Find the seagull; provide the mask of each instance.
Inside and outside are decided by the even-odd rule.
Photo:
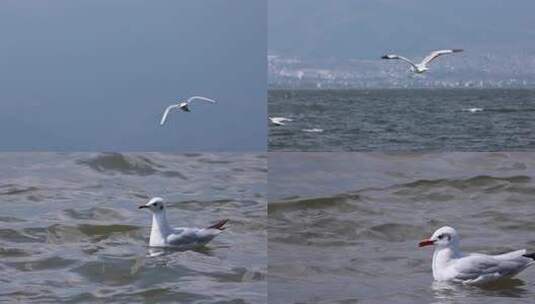
[[[529,266],[535,263],[535,253],[527,254],[525,249],[513,251],[508,253],[497,255],[489,255],[476,253],[468,254],[461,253],[459,249],[459,236],[454,228],[445,226],[435,231],[431,238],[423,240],[419,242],[419,247],[435,245],[432,264],[433,276],[436,281],[448,281],[472,285],[479,285],[505,278],[511,278]]]
[[[202,96],[193,96],[186,100],[186,101],[171,105],[166,108],[161,119],[160,124],[160,126],[164,124],[167,118],[169,111],[175,108],[177,108],[185,112],[190,112],[190,110],[189,106],[193,100],[205,101],[208,102],[212,103],[216,103],[216,101]]]
[[[149,243],[149,246],[154,247],[166,247],[191,248],[201,247],[206,244],[218,235],[225,229],[224,225],[228,222],[228,219],[221,220],[215,224],[205,228],[188,228],[184,227],[174,228],[170,227],[167,221],[165,207],[163,203],[163,199],[159,197],[154,197],[144,205],[139,206],[139,209],[145,208],[150,210],[152,213],[152,225]]]
[[[282,126],[286,125],[285,122],[290,122],[294,120],[288,118],[282,117],[268,117],[268,118],[271,122],[272,123],[277,126]]]
[[[471,113],[474,113],[483,111],[483,108],[465,108],[467,109],[463,109],[463,111],[467,111]]]
[[[314,128],[310,129],[302,129],[303,132],[314,133],[319,133],[323,132],[323,129],[319,128]]]
[[[398,59],[406,62],[411,65],[410,71],[420,74],[423,73],[429,69],[428,66],[434,59],[442,55],[453,53],[462,52],[464,49],[448,49],[446,50],[438,50],[432,52],[427,56],[419,63],[414,63],[410,60],[402,56],[394,54],[388,54],[381,57],[383,59]]]

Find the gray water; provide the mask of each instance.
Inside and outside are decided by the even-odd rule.
[[[483,288],[433,283],[431,266],[432,248],[418,248],[418,241],[431,235],[434,230],[444,225],[454,226],[461,236],[461,248],[466,252],[498,253],[523,248],[535,252],[535,240],[533,232],[535,228],[535,153],[438,153],[434,154],[404,153],[271,153],[269,174],[268,241],[269,270],[268,281],[269,302],[275,303],[529,303],[535,296],[535,267],[528,268],[514,279]]]
[[[79,153],[73,154],[51,153],[1,153],[0,158],[0,200],[2,209],[0,216],[0,302],[49,303],[266,303],[266,199],[265,195],[266,159],[263,154],[178,154],[142,153],[120,154]],[[207,226],[223,218],[230,218],[228,228],[204,248],[193,251],[166,251],[155,257],[150,256],[153,252],[147,247],[151,218],[150,213],[136,208],[153,196],[163,196],[167,201],[167,213],[170,223],[176,226]]]
[[[400,89],[395,90],[277,90],[269,92],[268,103],[270,116],[291,118],[295,121],[283,126],[270,125],[269,136],[269,151],[479,151],[532,150],[535,146],[535,90],[433,89]],[[322,129],[322,132],[310,132],[310,129]],[[469,112],[470,108],[477,108],[476,112]]]

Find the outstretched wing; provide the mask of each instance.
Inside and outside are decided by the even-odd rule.
[[[177,108],[180,106],[176,104],[175,104],[167,107],[164,112],[160,122],[160,125],[163,125],[165,122],[169,113],[169,111],[173,109],[173,108]]]
[[[284,122],[290,122],[294,120],[288,118],[282,117],[268,117],[269,119],[273,124],[284,125]]]
[[[388,54],[381,57],[383,59],[396,59],[404,61],[408,63],[412,66],[416,68],[416,66],[413,62],[406,58],[405,57],[394,54]]]
[[[421,63],[422,64],[426,65],[436,58],[442,55],[454,53],[464,51],[461,49],[449,49],[447,50],[439,50],[431,52],[428,56],[423,59]]]
[[[193,96],[191,97],[187,100],[187,102],[188,104],[192,102],[193,100],[206,101],[212,103],[216,103],[216,101],[202,96]]]

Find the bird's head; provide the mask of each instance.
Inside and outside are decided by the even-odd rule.
[[[165,211],[164,202],[163,204],[163,199],[159,197],[155,197],[150,200],[144,205],[139,206],[139,209],[143,209],[145,208],[150,210],[151,212],[156,213],[161,213]]]
[[[425,239],[419,242],[419,247],[421,247],[433,245],[437,247],[443,247],[457,246],[459,242],[459,238],[458,234],[454,228],[446,226],[444,226],[435,231],[429,239]]]

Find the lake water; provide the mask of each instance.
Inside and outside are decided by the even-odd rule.
[[[270,153],[268,249],[269,261],[268,289],[270,303],[512,303],[529,303],[535,296],[535,267],[528,268],[514,279],[487,288],[471,287],[434,283],[431,270],[432,248],[418,248],[418,240],[429,237],[438,227],[449,225],[457,229],[461,237],[461,249],[466,252],[498,253],[524,248],[535,253],[534,228],[535,154],[531,153],[357,153],[274,153]]]
[[[268,93],[269,116],[290,118],[294,120],[284,126],[270,125],[269,136],[269,151],[469,151],[494,151],[531,150],[535,148],[535,90],[425,89],[400,89],[393,90],[275,90]]]
[[[73,154],[51,153],[0,153],[0,198],[2,209],[0,216],[0,302],[47,303],[258,303],[266,303],[266,181],[266,157],[262,154],[77,153]],[[151,221],[150,213],[136,208],[154,195],[166,198],[168,220],[175,226],[207,226],[223,218],[230,218],[227,229],[204,248],[196,251],[167,251],[157,257],[150,257],[154,252],[147,247]]]

